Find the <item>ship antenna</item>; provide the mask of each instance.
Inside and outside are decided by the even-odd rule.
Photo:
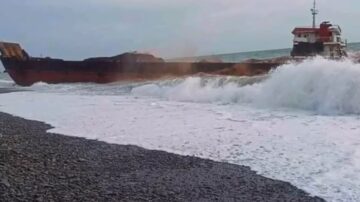
[[[316,8],[316,0],[314,0],[313,7],[311,10],[311,11],[313,18],[313,28],[317,27],[316,26],[316,16],[319,12]]]

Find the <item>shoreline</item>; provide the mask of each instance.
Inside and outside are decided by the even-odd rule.
[[[27,120],[0,112],[0,198],[6,201],[22,200],[29,201],[126,201],[277,201],[325,201],[318,197],[314,197],[286,182],[271,179],[258,175],[248,167],[226,163],[217,162],[190,156],[182,156],[161,151],[148,150],[135,146],[110,144],[99,141],[50,133],[46,132],[51,126],[41,122]]]

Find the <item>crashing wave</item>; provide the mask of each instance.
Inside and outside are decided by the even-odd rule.
[[[348,59],[336,61],[318,57],[298,63],[293,63],[282,65],[269,74],[267,78],[231,78],[211,77],[207,78],[199,77],[190,77],[170,84],[165,82],[161,83],[153,83],[140,86],[132,89],[132,94],[140,96],[151,96],[162,97],[171,100],[197,102],[247,103],[261,107],[283,107],[315,111],[322,114],[360,114],[360,64],[356,64]]]

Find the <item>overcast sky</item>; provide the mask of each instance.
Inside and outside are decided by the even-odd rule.
[[[188,56],[258,50],[291,47],[292,36],[291,32],[294,26],[305,25],[311,25],[310,9],[312,4],[312,0],[0,0],[0,40],[18,42],[33,56],[46,56],[59,57],[67,59],[81,59],[86,57],[114,55],[127,51],[138,51],[151,52],[163,57]],[[318,7],[320,11],[317,21],[329,20],[342,26],[344,34],[349,41],[354,42],[360,41],[360,28],[358,20],[360,16],[360,0],[318,0]]]

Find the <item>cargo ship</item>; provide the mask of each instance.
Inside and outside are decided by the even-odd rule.
[[[272,69],[292,60],[296,61],[311,56],[321,55],[326,57],[335,58],[340,58],[346,56],[345,48],[346,44],[341,37],[341,30],[339,26],[334,26],[327,22],[320,23],[320,27],[316,27],[315,18],[318,13],[314,0],[314,7],[311,9],[313,17],[313,26],[309,28],[305,27],[296,27],[292,33],[294,34],[293,48],[289,57],[264,60],[250,60],[238,63],[229,63],[217,61],[213,62],[206,61],[194,62],[167,62],[162,59],[149,54],[135,53],[126,53],[111,57],[106,57],[90,58],[80,61],[68,61],[60,59],[32,57],[17,43],[0,42],[0,58],[7,72],[17,85],[28,86],[37,82],[56,83],[90,82],[99,83],[107,83],[121,81],[126,81],[149,80],[173,77],[186,76],[202,73],[214,75],[251,76],[268,73]]]
[[[90,58],[80,61],[67,61],[60,59],[31,57],[21,48],[19,44],[0,42],[1,59],[6,71],[15,82],[17,84],[23,86],[28,86],[37,82],[56,83],[90,82],[99,83],[108,83],[120,81],[126,81],[149,80],[192,75],[200,73],[212,74],[241,76],[245,75],[250,76],[266,73],[280,64],[278,63],[242,63],[204,62],[166,62],[162,59],[149,54],[133,53],[126,53],[111,57]]]

